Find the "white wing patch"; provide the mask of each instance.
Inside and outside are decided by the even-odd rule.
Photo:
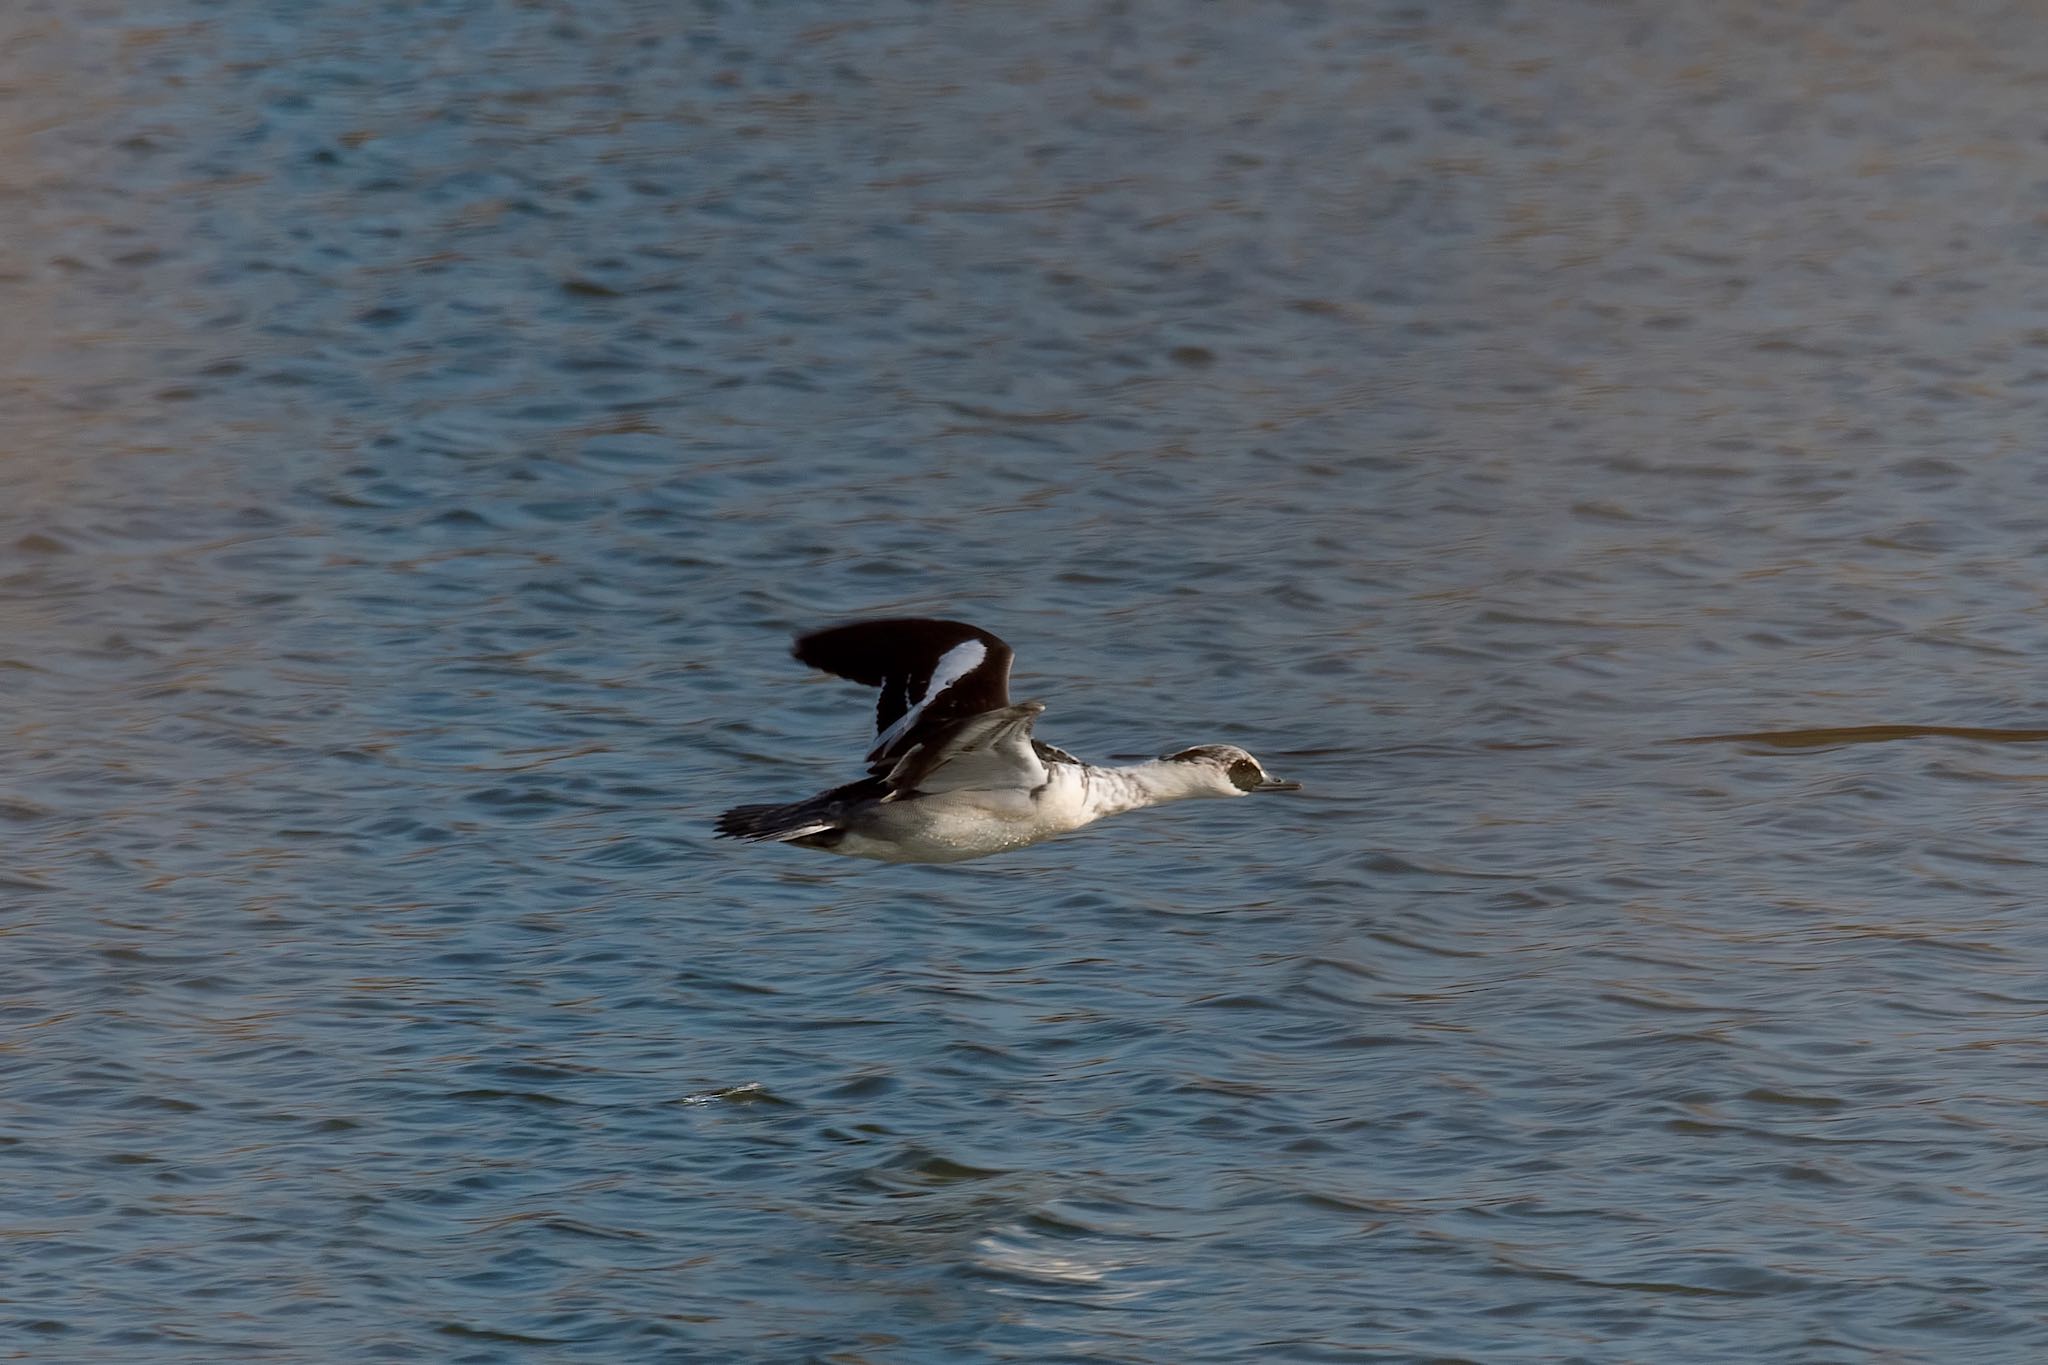
[[[887,752],[891,745],[913,729],[932,701],[948,688],[973,672],[987,657],[987,647],[980,640],[968,640],[954,646],[936,660],[924,692],[888,729],[878,736],[870,754],[871,760]]]

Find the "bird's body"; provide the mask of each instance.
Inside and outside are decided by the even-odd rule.
[[[1210,744],[1125,768],[1090,765],[1030,736],[1043,705],[1035,701],[1011,704],[1006,693],[1011,649],[994,635],[964,623],[922,617],[856,623],[800,637],[793,653],[811,666],[880,689],[875,747],[869,752],[870,776],[797,803],[735,807],[716,822],[720,837],[779,842],[880,861],[934,863],[961,861],[1027,846],[1115,813],[1180,799],[1294,789],[1298,785],[1270,778],[1249,754],[1232,746]]]

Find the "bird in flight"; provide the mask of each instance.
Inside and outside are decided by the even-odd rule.
[[[1043,702],[1008,700],[1008,678],[1013,652],[999,637],[967,623],[929,618],[864,620],[800,636],[792,649],[799,662],[879,690],[876,739],[867,756],[868,776],[803,801],[735,806],[716,820],[718,836],[757,842],[779,842],[854,857],[907,864],[956,862],[1028,846],[1120,812],[1182,799],[1298,790],[1300,784],[1271,777],[1249,752],[1226,744],[1201,745],[1130,766],[1093,766],[1031,736]]]

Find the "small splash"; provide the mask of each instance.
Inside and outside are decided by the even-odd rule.
[[[1738,732],[1679,738],[1668,742],[1681,744],[1756,743],[1782,749],[1801,749],[1919,738],[1948,738],[1997,743],[2048,743],[2048,729],[2020,728],[1997,728],[1903,724],[1813,728],[1778,731]]]
[[[683,1105],[705,1105],[719,1102],[741,1105],[761,1105],[793,1107],[792,1102],[775,1094],[760,1082],[749,1082],[716,1090],[693,1093],[674,1102]]]

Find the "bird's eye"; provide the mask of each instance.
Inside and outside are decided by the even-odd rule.
[[[1257,763],[1249,759],[1241,759],[1232,763],[1228,770],[1228,775],[1235,786],[1242,790],[1251,791],[1263,781],[1264,775]]]

